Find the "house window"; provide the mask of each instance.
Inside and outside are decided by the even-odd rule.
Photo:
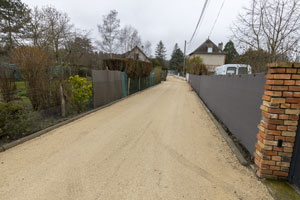
[[[213,48],[212,47],[208,47],[208,53],[212,53]]]
[[[139,60],[139,54],[135,54],[134,57],[134,59]]]

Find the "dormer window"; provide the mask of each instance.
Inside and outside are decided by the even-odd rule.
[[[139,60],[139,54],[138,53],[134,55],[135,60]]]
[[[208,53],[212,53],[213,48],[212,47],[208,47]]]

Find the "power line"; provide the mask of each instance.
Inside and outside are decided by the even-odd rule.
[[[213,25],[209,34],[209,38],[210,37],[215,26],[220,14],[225,2],[225,0],[224,0],[221,6],[216,19],[215,20]]]
[[[193,34],[189,42],[188,43],[190,44],[194,37],[199,26],[201,21],[202,21],[202,18],[204,14],[205,10],[207,6],[207,4],[209,0],[206,0],[204,5],[200,16],[195,29]]]

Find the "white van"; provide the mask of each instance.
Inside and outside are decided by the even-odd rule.
[[[250,65],[242,64],[226,64],[215,68],[215,75],[234,75],[247,74],[251,74],[252,72],[251,66]]]

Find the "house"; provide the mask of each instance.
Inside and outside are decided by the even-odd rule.
[[[146,62],[151,62],[151,59],[147,57],[143,51],[137,46],[136,45],[133,49],[125,53],[124,56],[125,58],[129,58],[138,60]]]
[[[189,54],[188,59],[194,58],[194,57],[198,56],[202,58],[204,64],[207,66],[208,70],[209,71],[214,72],[216,67],[220,66],[225,64],[226,53],[222,51],[223,47],[223,43],[219,43],[218,47],[216,44],[215,44],[209,39],[207,39],[204,43],[199,46],[196,50]]]

